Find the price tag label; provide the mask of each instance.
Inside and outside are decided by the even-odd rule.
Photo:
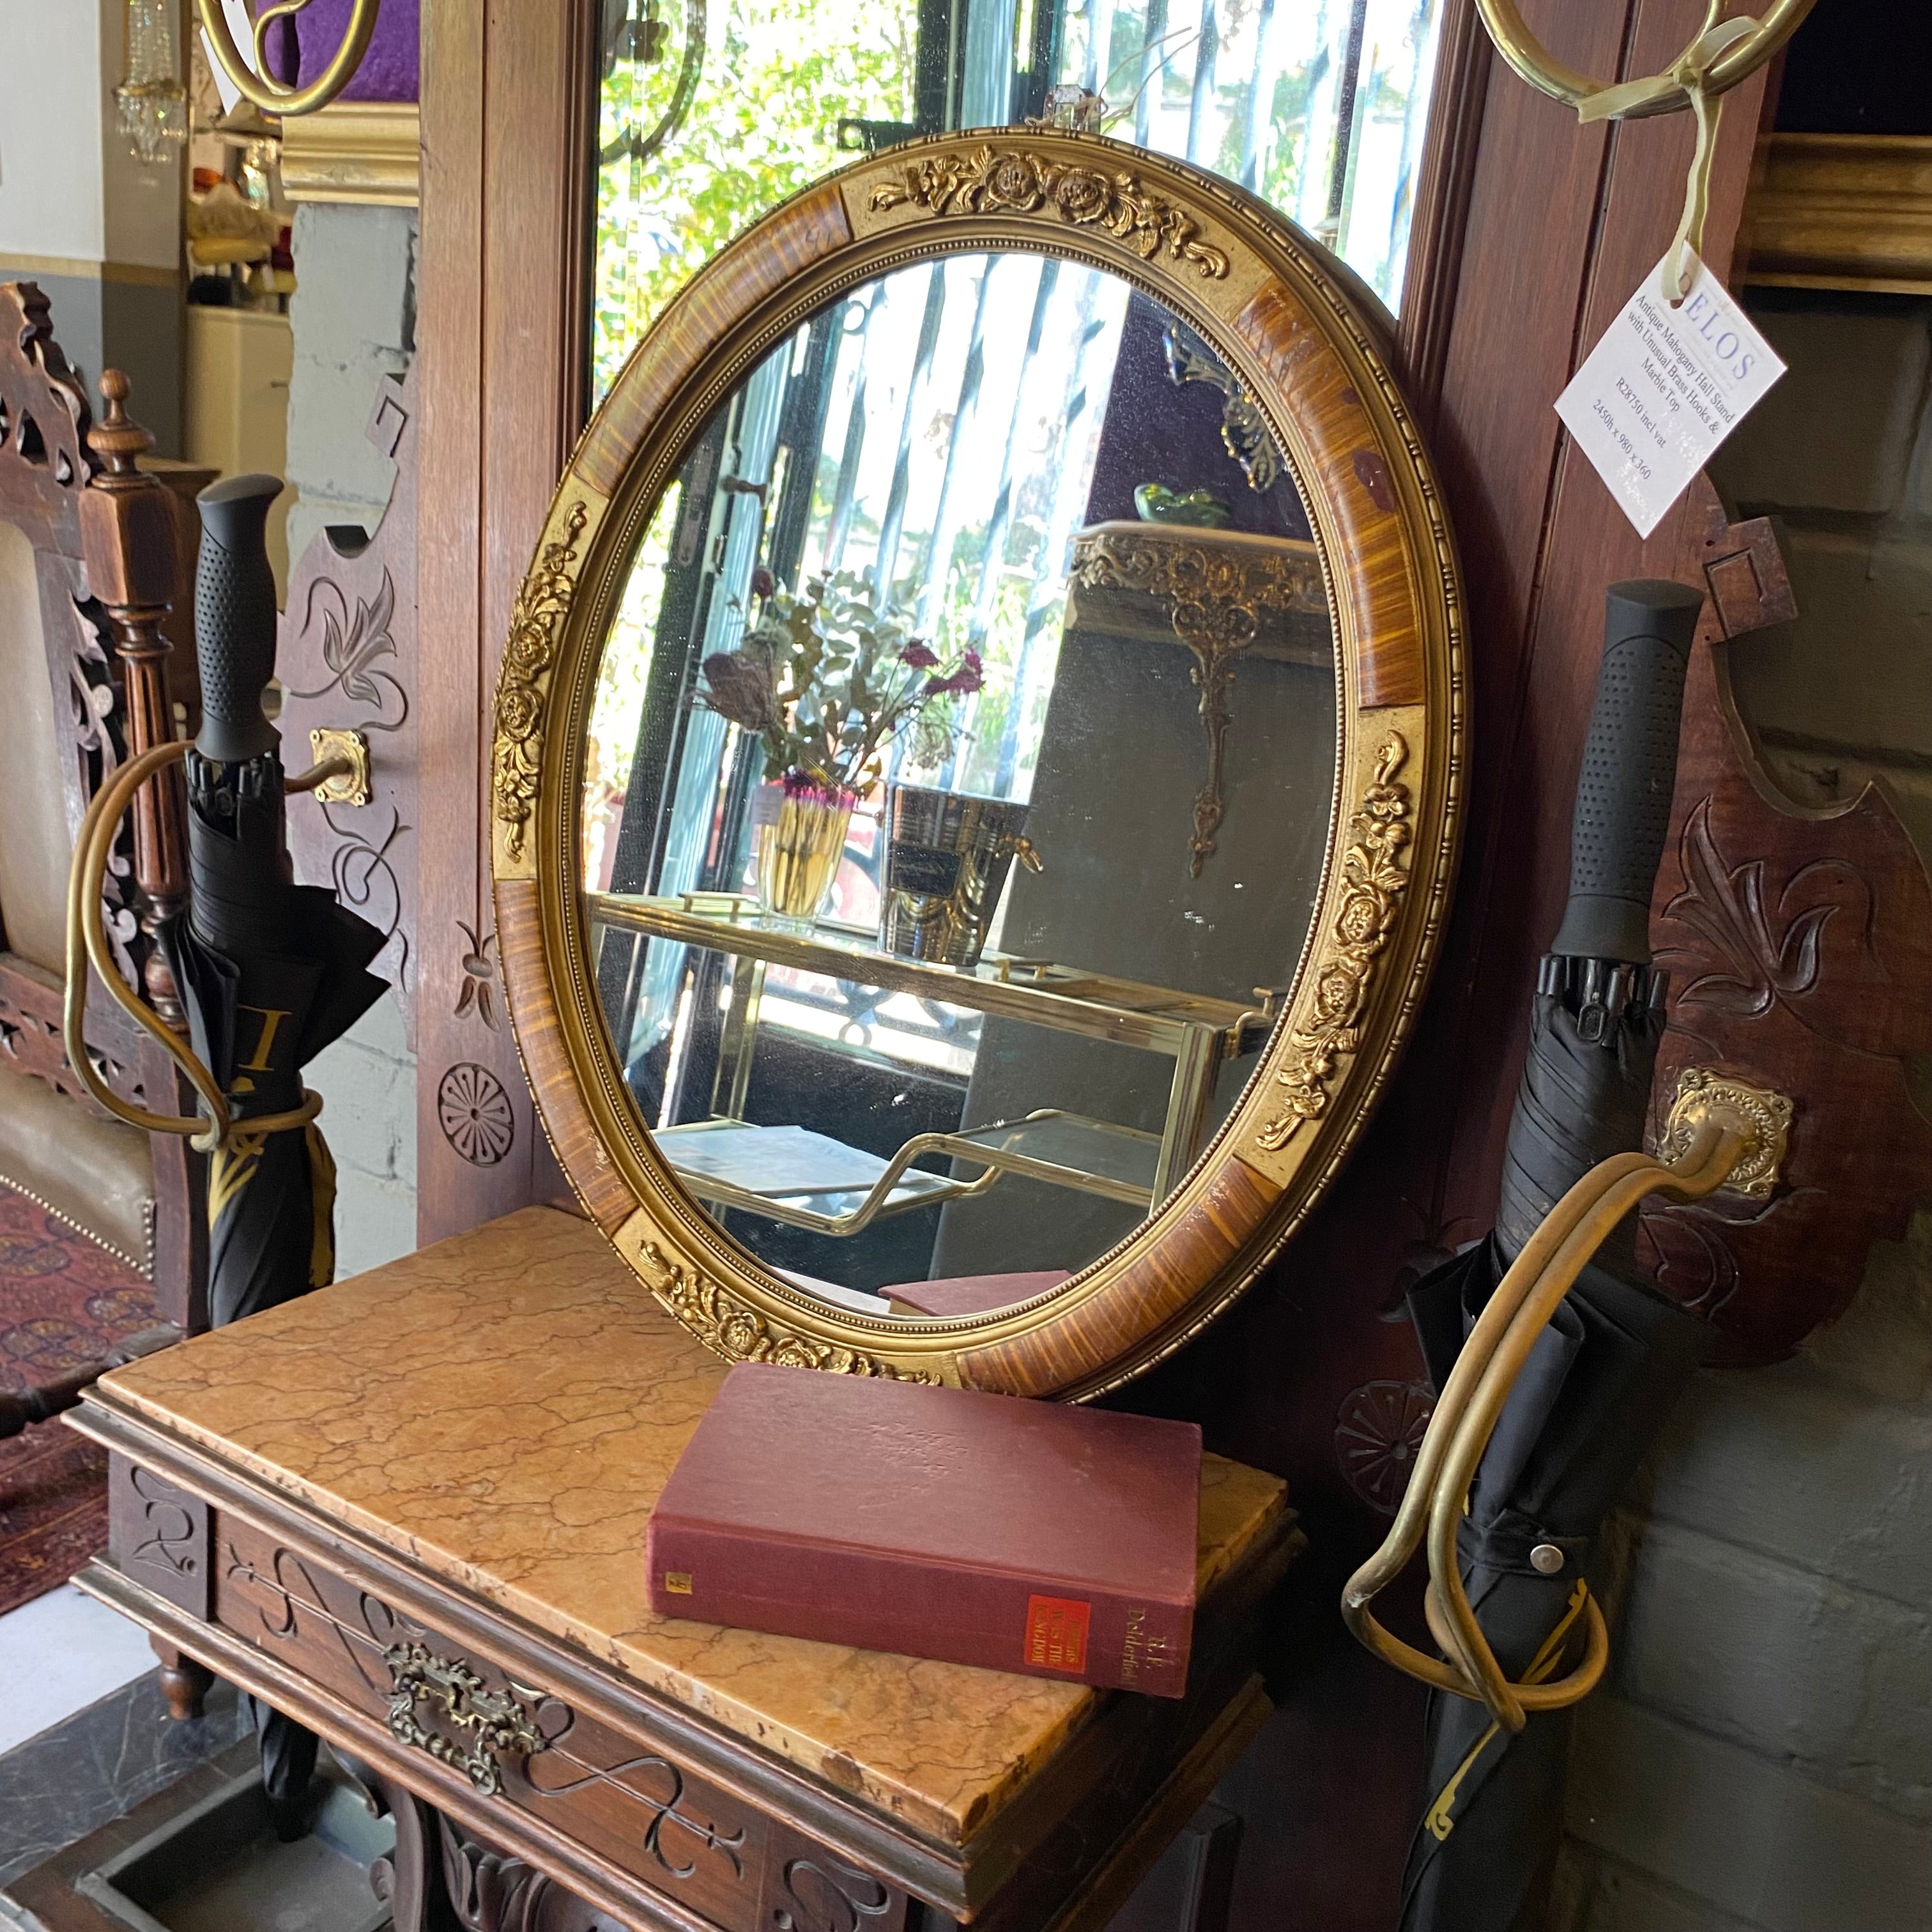
[[[1689,254],[1694,277],[1684,302],[1674,308],[1663,294],[1664,262],[1652,272],[1578,370],[1555,407],[1580,448],[1596,468],[1641,536],[1647,538],[1724,440],[1784,374],[1785,367],[1702,261]]]

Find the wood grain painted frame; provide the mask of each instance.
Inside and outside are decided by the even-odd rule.
[[[590,1214],[661,1302],[721,1354],[1070,1399],[1104,1392],[1171,1353],[1236,1297],[1306,1214],[1360,1131],[1417,1011],[1456,865],[1464,724],[1460,604],[1451,537],[1432,466],[1355,298],[1326,254],[1258,202],[1206,174],[1098,137],[1010,129],[939,136],[872,157],[775,210],[694,277],[636,350],[566,469],[512,616],[498,692],[491,802],[494,877],[503,970],[523,1064],[560,1162]],[[1030,250],[1111,272],[1168,306],[1208,339],[1258,400],[1287,454],[1322,557],[1340,670],[1336,796],[1322,893],[1291,1000],[1234,1112],[1174,1195],[1120,1245],[1051,1293],[988,1316],[883,1320],[830,1310],[782,1281],[724,1236],[673,1178],[627,1095],[598,1003],[579,896],[578,800],[599,648],[646,518],[709,417],[759,359],[830,298],[883,273],[952,251]]]

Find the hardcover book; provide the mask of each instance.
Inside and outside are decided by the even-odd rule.
[[[1195,1598],[1202,1436],[1194,1424],[965,1390],[757,1364],[734,1366],[668,1481],[650,1520],[646,1550],[652,1607],[663,1615],[1173,1697],[1184,1692]]]

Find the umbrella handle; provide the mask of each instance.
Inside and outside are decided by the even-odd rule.
[[[199,1150],[208,1153],[226,1144],[232,1132],[272,1133],[305,1125],[321,1112],[322,1096],[308,1089],[298,1108],[235,1122],[215,1076],[154,1010],[128,988],[107,946],[101,910],[104,883],[119,821],[139,789],[167,765],[184,758],[190,747],[185,741],[170,741],[151,748],[121,768],[90,802],[82,823],[70,874],[66,913],[66,976],[63,1010],[63,1040],[70,1066],[92,1096],[110,1114],[144,1131],[190,1138]],[[194,1087],[207,1110],[206,1116],[158,1114],[124,1100],[100,1077],[86,1048],[85,1024],[90,967],[124,1012],[163,1046]]]
[[[1342,1598],[1343,1618],[1358,1639],[1384,1660],[1437,1688],[1484,1703],[1504,1730],[1520,1732],[1529,1712],[1560,1708],[1585,1696],[1600,1678],[1608,1660],[1607,1632],[1594,1598],[1585,1598],[1586,1653],[1578,1668],[1556,1682],[1508,1680],[1484,1637],[1462,1584],[1456,1540],[1471,1485],[1509,1394],[1540,1334],[1603,1240],[1645,1196],[1666,1190],[1694,1198],[1709,1193],[1744,1169],[1761,1186],[1774,1176],[1789,1103],[1694,1072],[1682,1082],[1666,1134],[1666,1146],[1683,1150],[1667,1162],[1634,1153],[1612,1156],[1582,1178],[1553,1208],[1504,1276],[1474,1327],[1440,1394],[1396,1520],[1382,1547],[1352,1578]],[[1426,1606],[1431,1628],[1448,1660],[1430,1657],[1393,1636],[1370,1614],[1370,1601],[1406,1564],[1426,1537],[1431,1579]]]

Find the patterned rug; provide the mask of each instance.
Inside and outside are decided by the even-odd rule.
[[[115,1340],[155,1324],[159,1318],[148,1285],[134,1270],[20,1195],[0,1184],[0,1388],[14,1392],[50,1381],[68,1369],[99,1359]],[[59,1586],[104,1545],[107,1532],[105,1454],[56,1419],[0,1443],[0,1615]]]

